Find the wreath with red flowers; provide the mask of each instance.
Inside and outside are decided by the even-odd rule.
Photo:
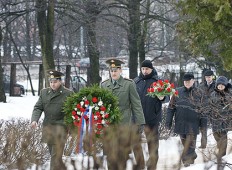
[[[118,124],[121,119],[121,114],[118,107],[118,98],[112,94],[109,90],[101,88],[96,85],[92,85],[94,86],[82,88],[78,93],[74,93],[68,97],[64,104],[64,109],[65,115],[64,120],[66,125],[71,129],[76,129],[81,128],[84,121],[86,125],[91,128],[98,138],[104,132],[104,128],[109,126],[111,124]]]

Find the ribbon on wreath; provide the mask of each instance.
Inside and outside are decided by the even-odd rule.
[[[77,142],[76,149],[76,153],[82,153],[83,151],[83,140],[86,134],[87,126],[88,124],[88,132],[90,139],[90,146],[92,143],[92,133],[94,118],[94,116],[92,112],[92,107],[90,106],[87,107],[85,111],[82,115],[79,122],[78,126],[78,130],[77,141],[79,138],[79,142]],[[88,117],[88,120],[85,119]],[[87,123],[88,122],[90,123]]]

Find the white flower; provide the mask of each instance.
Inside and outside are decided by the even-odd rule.
[[[100,100],[98,103],[98,106],[102,106],[103,104],[104,103]]]
[[[80,103],[82,107],[84,105],[84,101],[82,101]]]
[[[72,117],[75,121],[75,117],[73,116]]]
[[[77,115],[81,115],[81,112],[79,111],[78,110]]]
[[[101,120],[103,121],[100,123],[105,124],[105,120]]]
[[[74,108],[75,111],[77,111],[77,108]]]
[[[106,113],[104,111],[100,111],[101,115],[102,114]]]
[[[99,107],[97,106],[94,108],[97,112],[99,109]]]
[[[94,119],[97,120],[97,116],[95,114]]]

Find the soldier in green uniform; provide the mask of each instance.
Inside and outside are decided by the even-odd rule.
[[[31,127],[36,128],[38,122],[43,112],[44,112],[44,116],[42,134],[42,142],[47,143],[48,148],[51,156],[50,170],[65,170],[66,168],[62,160],[63,150],[66,142],[67,134],[67,130],[64,121],[63,103],[65,102],[67,96],[68,96],[73,92],[63,86],[61,79],[63,75],[62,73],[54,70],[48,72],[49,76],[50,86],[49,88],[42,89],[38,100],[34,107],[31,119]]]
[[[136,86],[133,80],[121,77],[121,72],[122,74],[121,64],[125,64],[121,61],[116,59],[110,59],[105,62],[110,65],[109,66],[110,75],[110,79],[106,80],[101,83],[101,87],[110,90],[114,95],[118,97],[119,101],[119,108],[121,112],[123,117],[121,122],[121,126],[126,125],[132,125],[132,113],[135,119],[135,124],[138,125],[138,129],[132,129],[134,130],[138,130],[138,135],[142,132],[142,128],[145,123],[144,115],[143,112],[140,99],[136,89]],[[135,141],[131,140],[131,143],[134,153],[137,164],[137,168],[139,169],[143,169],[145,167],[145,163],[144,159],[141,145],[141,141]]]

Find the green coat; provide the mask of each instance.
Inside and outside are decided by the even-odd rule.
[[[132,120],[132,113],[134,114],[136,122],[135,123],[139,125],[144,124],[145,124],[145,121],[143,112],[140,99],[136,89],[136,86],[133,80],[127,79],[122,77],[121,76],[117,82],[117,84],[114,88],[114,86],[111,79],[109,79],[101,83],[101,87],[109,90],[112,91],[113,94],[118,97],[119,101],[119,108],[121,112],[123,115],[122,124],[130,124]]]
[[[44,112],[43,128],[42,137],[42,141],[50,144],[55,143],[57,137],[61,138],[65,140],[66,138],[67,132],[66,127],[64,123],[64,117],[65,113],[63,111],[63,105],[65,101],[67,96],[68,96],[73,92],[68,89],[62,86],[55,92],[53,92],[51,88],[48,88],[42,89],[38,100],[34,107],[31,119],[31,122],[35,121],[38,122],[43,112]]]

